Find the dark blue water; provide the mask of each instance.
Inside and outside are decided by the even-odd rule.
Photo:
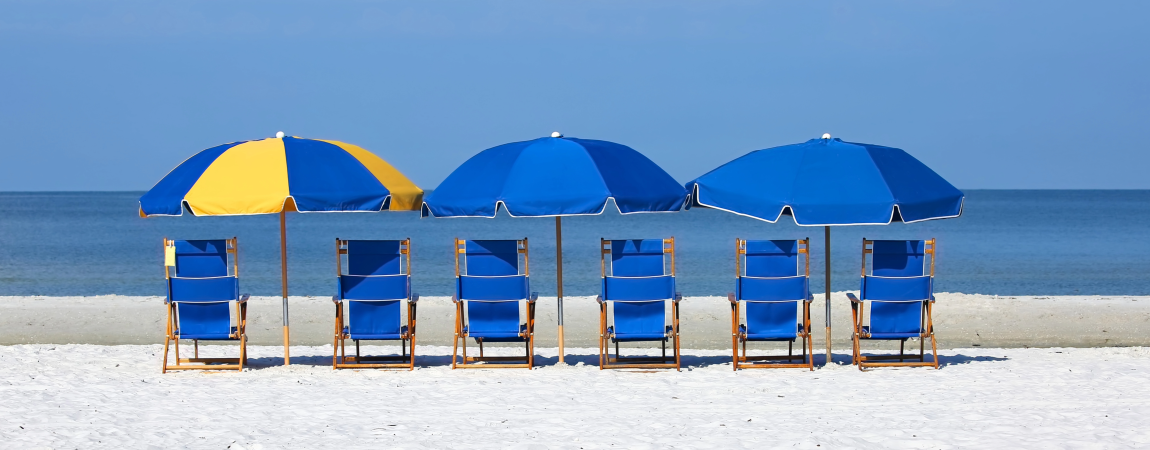
[[[938,239],[937,290],[1001,295],[1150,294],[1150,191],[968,191],[964,214],[961,218],[920,223],[832,228],[833,290],[857,289],[861,238]],[[256,295],[279,296],[278,216],[138,218],[136,192],[108,193],[0,193],[0,295],[163,295],[162,236],[183,239],[239,237],[242,290]],[[290,288],[293,295],[331,296],[335,286],[334,238],[367,239],[413,238],[413,288],[422,295],[451,295],[453,272],[452,238],[491,239],[530,238],[533,288],[543,295],[555,295],[554,220],[549,218],[420,219],[417,213],[288,214]],[[697,209],[673,214],[606,215],[564,218],[565,292],[568,296],[598,293],[599,238],[642,238],[672,236],[677,237],[679,288],[685,295],[722,295],[731,290],[734,271],[734,238],[812,238],[812,291],[823,291],[823,228],[798,227],[788,218],[772,224],[717,211]]]

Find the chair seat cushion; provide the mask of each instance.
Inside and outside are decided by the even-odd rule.
[[[748,341],[794,341],[800,335],[804,333],[803,324],[796,324],[796,333],[769,333],[747,333],[746,325],[739,325],[739,333],[742,339]]]
[[[403,340],[408,333],[408,327],[403,325],[399,333],[372,334],[354,333],[350,333],[349,327],[344,327],[343,332],[346,335],[351,339],[356,340]]]
[[[863,326],[862,328],[864,336],[869,335],[869,337],[860,337],[863,339],[886,340],[899,340],[909,338],[921,337],[921,332],[902,332],[882,333],[884,332],[870,333],[870,326]]]
[[[471,332],[467,326],[463,327],[463,332],[465,336],[473,338],[477,340],[481,338],[486,342],[525,342],[527,339],[521,335],[526,334],[526,325],[521,323],[519,332],[501,331],[491,331]]]
[[[174,331],[175,336],[180,339],[212,340],[238,340],[238,338],[230,337],[238,332],[236,327],[231,327],[230,334],[212,333],[188,334],[181,334],[179,330]]]
[[[667,326],[664,333],[615,333],[614,327],[608,327],[607,332],[613,341],[620,342],[653,341],[661,341],[666,340],[673,330],[673,326]]]

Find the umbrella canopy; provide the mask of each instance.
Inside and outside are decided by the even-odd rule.
[[[867,144],[845,142],[837,139],[812,139],[807,142],[755,151],[727,163],[688,183],[686,187],[692,193],[691,205],[710,207],[774,223],[784,214],[790,214],[798,225],[808,226],[889,224],[893,221],[913,222],[957,217],[961,214],[964,194],[925,165],[901,149]]]
[[[790,215],[799,226],[824,226],[826,277],[825,301],[826,319],[826,362],[831,363],[830,273],[830,225],[885,225],[894,221],[911,222],[958,217],[962,211],[964,194],[928,167],[901,149],[842,141],[825,133],[822,139],[813,139],[803,143],[758,150],[731,161],[686,184],[691,196],[690,205],[714,208],[774,223],[784,214]]]
[[[285,212],[343,212],[416,211],[421,202],[423,191],[381,158],[358,146],[336,141],[284,137],[282,131],[274,138],[231,143],[203,150],[180,164],[140,198],[140,216],[179,216],[185,208],[194,215],[235,215],[280,214],[281,277],[283,316],[284,362],[290,363]]]
[[[180,215],[185,208],[195,215],[245,215],[278,213],[282,211],[317,212],[344,211],[410,211],[418,209],[423,191],[381,158],[358,146],[336,141],[283,137],[230,143],[203,150],[180,164],[140,198],[140,213],[143,217],[158,215]]]
[[[668,212],[681,210],[687,197],[682,186],[656,164],[632,148],[612,142],[556,136],[506,144],[484,150],[459,166],[424,200],[423,215],[438,217],[494,217],[500,205],[513,217],[539,217],[601,214],[611,198],[622,214],[645,212]]]
[[[448,176],[424,201],[422,212],[424,216],[445,217],[495,217],[500,205],[513,217],[555,217],[556,229],[559,363],[564,362],[561,216],[602,214],[611,199],[622,214],[650,212],[676,212],[682,210],[688,193],[666,172],[642,154],[627,146],[607,141],[567,138],[556,132],[550,137],[501,145],[483,151],[466,161]]]

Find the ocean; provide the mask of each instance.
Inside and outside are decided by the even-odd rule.
[[[857,290],[862,237],[877,239],[938,239],[935,291],[1006,295],[1144,295],[1150,293],[1150,191],[1050,190],[970,190],[962,217],[918,223],[832,228],[832,290]],[[129,295],[164,295],[162,238],[193,239],[239,237],[241,291],[258,296],[280,295],[278,216],[141,218],[137,215],[139,192],[86,192],[36,193],[0,192],[0,296]],[[287,216],[290,294],[329,297],[335,290],[334,239],[412,239],[413,290],[424,296],[445,296],[453,294],[453,239],[529,239],[532,288],[543,296],[555,295],[554,219],[548,218],[483,218],[421,219],[417,212],[400,213],[292,213]],[[714,210],[694,209],[678,213],[620,215],[609,208],[603,215],[563,218],[565,296],[596,295],[599,290],[599,239],[676,237],[678,288],[686,296],[725,295],[733,289],[735,238],[762,239],[811,238],[812,292],[823,292],[823,228],[796,226],[788,216],[773,224]]]

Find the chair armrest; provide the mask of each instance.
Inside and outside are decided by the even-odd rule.
[[[338,296],[332,296],[332,299],[333,303],[338,304],[342,303],[342,299]]]
[[[808,294],[808,298],[805,300],[803,300],[807,303],[812,303],[814,300],[814,296],[810,294]]]
[[[457,297],[456,295],[452,295],[451,300],[455,303],[459,303],[460,301]]]
[[[412,293],[409,299],[409,302],[414,303],[418,302],[419,298],[419,294],[417,293]]]
[[[853,304],[861,304],[862,302],[861,300],[856,297],[853,293],[846,293],[847,296]]]
[[[599,295],[596,297],[596,301],[601,304],[605,304],[607,302],[603,299],[602,295]]]
[[[250,297],[250,294],[241,294],[238,300],[236,301],[239,303],[244,303],[248,301]]]
[[[529,296],[527,300],[529,303],[533,303],[537,301],[538,299],[538,293],[536,292],[532,292]]]
[[[676,304],[677,303],[681,302],[683,298],[680,292],[675,292],[673,300]]]
[[[734,293],[728,293],[728,300],[733,304],[737,303],[737,301]]]

